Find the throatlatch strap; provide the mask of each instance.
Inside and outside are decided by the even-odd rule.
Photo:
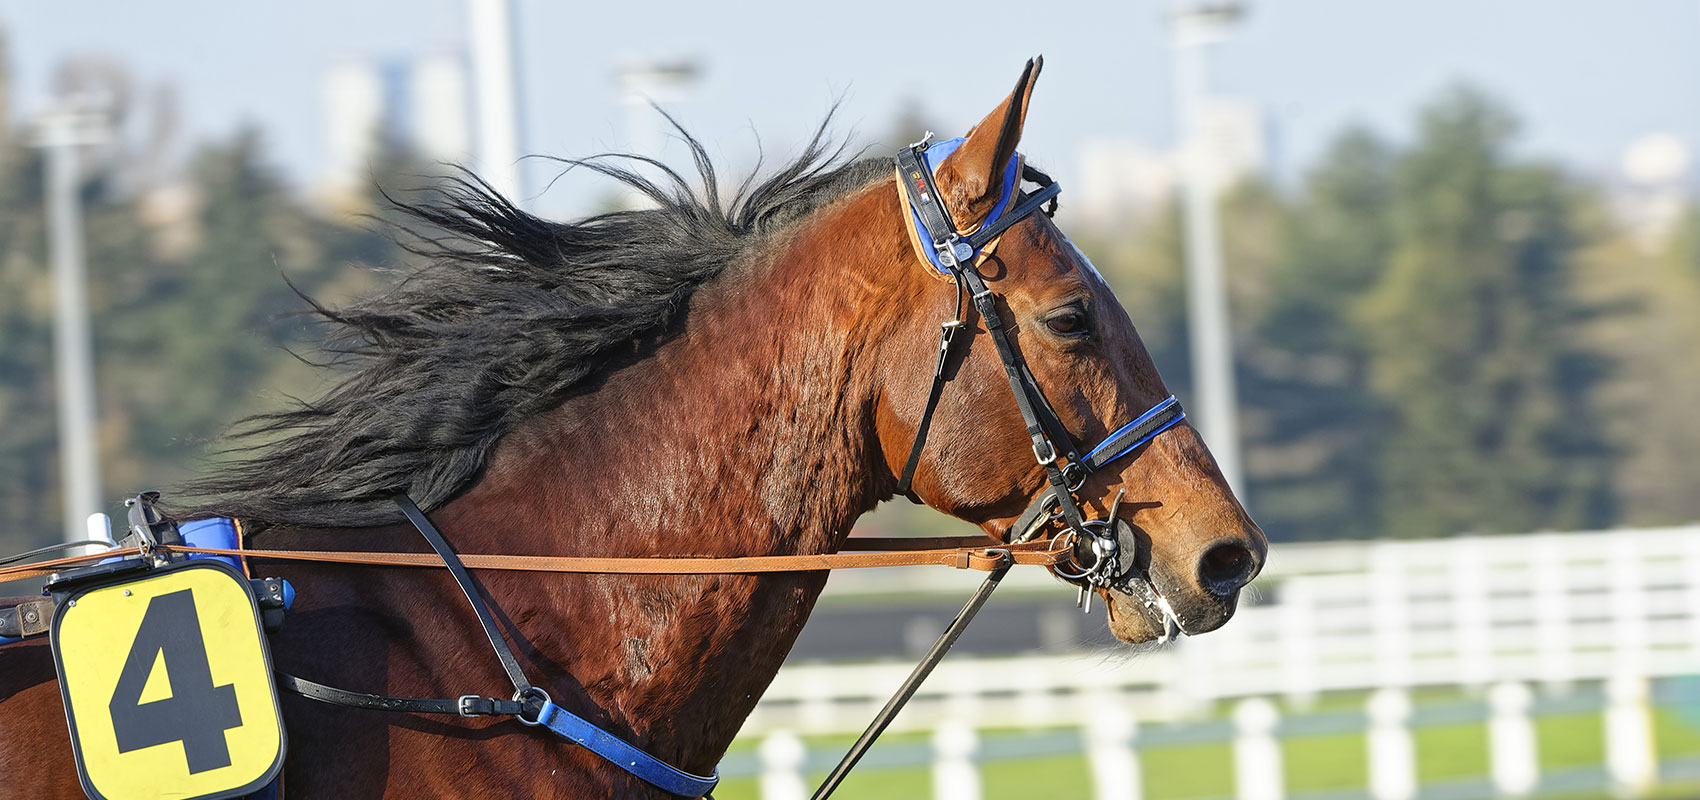
[[[964,324],[963,316],[964,306],[962,299],[966,290],[959,272],[952,272],[956,288],[956,308],[951,320],[941,325],[941,338],[928,398],[895,493],[901,495],[908,494],[944,385],[948,382],[947,369],[954,348],[955,334]]]

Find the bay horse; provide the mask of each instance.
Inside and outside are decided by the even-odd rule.
[[[341,331],[332,344],[349,372],[321,399],[253,422],[264,441],[202,487],[210,499],[192,512],[244,519],[253,548],[424,551],[389,499],[408,492],[463,552],[598,556],[819,554],[838,551],[857,518],[894,494],[927,403],[940,321],[949,318],[955,288],[918,260],[890,160],[844,161],[817,135],[799,159],[724,204],[703,147],[686,136],[703,183],[697,191],[673,171],[651,180],[608,161],[582,162],[646,194],[656,206],[559,224],[529,215],[473,178],[452,185],[436,203],[403,206],[437,231],[415,250],[427,262],[386,293],[341,310],[317,309]],[[815,573],[644,575],[479,573],[478,584],[528,674],[562,706],[669,763],[698,774],[710,773],[779,668],[828,578]],[[500,720],[357,711],[283,695],[290,746],[281,790],[292,798],[669,797],[569,742]],[[270,646],[279,669],[333,685],[411,697],[449,697],[504,684],[474,616],[445,571],[266,562],[265,573],[291,580],[299,598]],[[1114,635],[1130,644],[1154,640],[1171,621],[1191,635],[1222,626],[1265,557],[1266,539],[1238,503],[1194,428],[1180,422],[1079,486],[1084,512],[1102,518],[1118,493],[1166,613],[1121,590],[1099,587]],[[1044,214],[1012,225],[981,264],[999,319],[1073,439],[1091,443],[1169,394],[1132,324],[1103,278]],[[965,316],[966,355],[953,365],[906,496],[1002,539],[1046,484],[997,353],[985,344],[988,321],[971,307]],[[47,643],[39,639],[0,648],[0,798],[80,797]],[[939,197],[954,220],[986,219],[1019,138],[1041,62],[1029,62],[1015,88],[936,169]]]

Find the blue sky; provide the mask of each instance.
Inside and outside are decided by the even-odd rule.
[[[1023,150],[1067,180],[1078,148],[1091,139],[1129,137],[1162,146],[1173,138],[1163,2],[980,2],[960,18],[935,6],[877,0],[857,4],[754,1],[739,3],[574,3],[516,0],[521,24],[526,150],[557,155],[579,155],[622,145],[622,114],[611,79],[616,63],[643,57],[689,55],[704,61],[708,72],[693,98],[674,107],[685,123],[730,165],[749,164],[757,131],[770,153],[790,152],[837,97],[844,97],[839,126],[881,133],[907,97],[960,133],[1009,90],[1025,58],[1041,52],[1046,58]],[[1619,0],[1610,3],[1527,0],[1252,0],[1248,19],[1214,57],[1215,88],[1262,103],[1276,124],[1281,168],[1288,177],[1307,163],[1348,123],[1365,123],[1393,138],[1408,135],[1415,110],[1451,82],[1467,80],[1507,99],[1525,120],[1520,147],[1594,175],[1611,171],[1628,141],[1653,130],[1669,131],[1700,151],[1700,0]],[[337,59],[445,50],[460,45],[465,24],[460,0],[296,0],[290,3],[0,0],[0,23],[10,40],[14,97],[23,112],[40,107],[52,65],[66,56],[98,54],[126,64],[145,85],[174,84],[189,140],[226,136],[245,121],[262,127],[274,159],[303,182],[320,172],[325,154],[319,78]],[[575,213],[597,194],[571,182],[541,198],[536,206],[552,213]]]

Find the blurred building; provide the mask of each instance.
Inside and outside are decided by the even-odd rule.
[[[1106,226],[1147,218],[1161,210],[1181,185],[1183,152],[1179,147],[1163,151],[1126,138],[1091,141],[1082,148],[1079,159],[1080,191],[1074,205],[1087,225]],[[1261,108],[1247,99],[1229,97],[1210,98],[1203,114],[1201,142],[1210,186],[1218,194],[1248,178],[1267,175],[1271,163],[1270,126]]]
[[[386,148],[397,148],[409,156],[428,162],[459,163],[469,160],[471,148],[469,85],[465,60],[458,52],[398,60],[359,59],[340,62],[326,71],[323,84],[324,122],[328,153],[326,174],[321,179],[326,194],[346,204],[362,196],[372,180],[374,159]]]
[[[1612,182],[1610,201],[1613,212],[1638,243],[1648,251],[1658,250],[1665,243],[1680,221],[1688,205],[1692,160],[1689,148],[1675,135],[1664,132],[1652,132],[1637,138],[1626,147],[1621,159],[1619,173]]]

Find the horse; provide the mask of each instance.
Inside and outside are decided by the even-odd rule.
[[[1132,323],[1103,278],[1044,213],[1019,220],[980,261],[995,321],[970,305],[934,416],[928,398],[940,324],[962,298],[918,257],[891,160],[850,158],[828,144],[824,124],[799,158],[723,200],[704,148],[687,136],[701,188],[671,170],[652,178],[605,159],[576,162],[623,181],[655,204],[563,224],[531,216],[475,178],[459,179],[432,202],[398,202],[432,232],[413,252],[423,261],[393,288],[343,309],[314,306],[330,323],[341,380],[320,399],[252,421],[262,440],[201,486],[207,499],[190,512],[241,518],[251,548],[426,552],[389,500],[405,491],[462,551],[563,556],[733,556],[835,553],[860,515],[895,495],[925,413],[932,426],[902,495],[1004,540],[1047,481],[987,329],[1002,324],[1072,439],[1090,443],[1169,394]],[[712,770],[778,670],[827,581],[827,572],[668,575],[538,574],[479,571],[476,584],[527,673],[563,707],[662,760],[700,775]],[[575,744],[503,720],[364,712],[281,695],[290,744],[281,782],[284,797],[671,797]],[[1084,513],[1130,525],[1163,613],[1123,588],[1096,586],[1116,638],[1134,644],[1156,640],[1172,624],[1193,635],[1224,625],[1266,556],[1267,542],[1225,482],[1198,432],[1182,420],[1078,486]],[[298,599],[269,646],[279,670],[359,691],[441,698],[502,686],[504,677],[455,583],[446,572],[271,561],[261,568],[294,584]],[[48,646],[38,639],[0,649],[0,797],[80,797]],[[986,219],[1021,135],[1041,61],[1029,61],[1016,86],[936,169],[938,199],[954,220]]]

